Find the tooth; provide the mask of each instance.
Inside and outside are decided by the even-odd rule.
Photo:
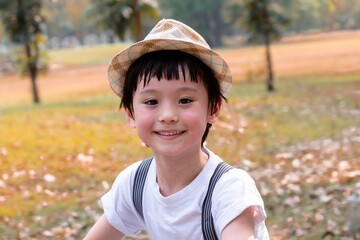
[[[180,134],[179,130],[178,132],[160,132],[161,135],[170,136],[178,134]]]

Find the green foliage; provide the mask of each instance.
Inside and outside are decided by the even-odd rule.
[[[29,62],[34,63],[36,64],[36,68],[41,72],[46,72],[47,70],[49,59],[48,52],[46,49],[46,42],[45,38],[41,33],[37,33],[34,37],[32,37],[30,43],[29,41],[29,46],[31,54],[30,58],[28,58],[28,57],[21,46],[15,47],[14,51],[15,57],[15,63],[17,67],[18,72],[23,75],[25,75],[30,71],[29,68]],[[39,50],[36,49],[39,48]]]
[[[294,0],[290,1],[284,0],[278,0],[279,4],[281,4],[286,11],[285,14],[291,21],[290,25],[287,27],[287,31],[295,32],[299,32],[319,30],[327,31],[345,29],[356,29],[360,27],[360,2],[356,0],[337,1],[321,0],[316,1],[308,0]]]
[[[42,4],[42,0],[24,0],[10,1],[0,0],[0,11],[3,22],[5,26],[5,29],[11,41],[22,46],[24,53],[18,55],[17,61],[21,71],[29,74],[32,83],[33,101],[35,104],[40,102],[36,83],[38,71],[41,67],[39,66],[46,66],[46,61],[44,61],[44,46],[45,39],[42,33],[44,23],[44,19],[41,14]]]
[[[194,0],[160,0],[160,6],[163,11],[164,17],[174,18],[178,20],[182,21],[190,26],[200,33],[206,40],[210,46],[222,46],[222,37],[225,33],[228,26],[224,21],[224,15],[223,11],[224,7],[227,3],[227,1],[219,0],[193,1]]]
[[[87,10],[87,14],[94,18],[98,25],[106,29],[112,30],[120,39],[124,39],[128,29],[131,31],[131,36],[137,39],[137,40],[141,40],[144,36],[144,31],[143,27],[147,20],[152,20],[157,18],[157,12],[156,5],[151,1],[129,0],[105,0],[103,1],[91,0],[91,7]]]
[[[86,10],[89,4],[90,0],[80,0],[62,1],[44,0],[43,13],[46,20],[46,31],[49,38],[56,37],[62,39],[68,36],[72,36],[73,35],[80,39],[83,39],[85,35],[90,34],[98,33],[97,29],[94,29],[94,21],[87,16],[86,15]]]
[[[245,35],[247,39],[263,42],[262,37],[253,32],[261,32],[265,30],[272,32],[272,38],[277,39],[280,35],[313,31],[328,31],[346,29],[356,29],[360,28],[360,2],[356,0],[333,1],[327,0],[312,1],[312,0],[255,0],[227,0],[223,7],[223,15],[224,21],[229,28],[225,32],[230,35],[235,34],[240,34]],[[267,23],[264,18],[259,16],[264,16],[264,9],[269,12],[269,20]],[[182,12],[178,12],[177,15],[184,15]],[[251,27],[248,23],[252,22]],[[187,21],[191,22],[192,18]]]
[[[264,35],[268,35],[270,40],[275,40],[280,38],[282,32],[282,28],[288,23],[288,20],[283,13],[283,9],[273,0],[245,0],[244,5],[245,14],[244,21],[244,25],[247,30],[249,34],[248,41],[253,42],[265,42]]]
[[[143,10],[142,18],[141,22],[145,31],[152,27],[157,16],[157,12],[161,13],[161,17],[167,17],[179,19],[192,26],[201,33],[212,46],[221,46],[222,37],[226,35],[231,37],[240,34],[246,34],[243,24],[247,14],[245,7],[246,0],[228,0],[224,1],[216,0],[197,1],[163,0],[158,1],[144,1],[145,5],[151,2],[159,2],[159,7],[154,6],[153,10]],[[106,33],[110,40],[113,35],[110,31],[117,29],[121,36],[126,38],[128,33],[134,36],[136,28],[133,23],[121,20],[122,12],[129,12],[125,6],[131,3],[128,0],[114,1],[114,5],[107,4],[110,9],[106,10],[107,1],[76,0],[68,1],[53,1],[47,0],[43,2],[43,14],[47,23],[47,33],[49,37],[55,37],[63,38],[69,35],[74,35],[82,40],[86,34],[93,33]],[[272,0],[270,6],[276,14],[280,14],[289,20],[289,24],[280,28],[282,33],[298,33],[311,31],[351,29],[358,29],[360,26],[360,2],[357,0],[344,0],[340,1],[330,0],[320,0],[316,1],[308,0]],[[1,5],[11,4],[16,1],[5,1]],[[114,18],[116,22],[123,22],[123,26],[111,22]],[[93,29],[96,21],[101,28]],[[221,15],[221,19],[217,18]]]
[[[23,0],[12,1],[0,0],[0,10],[5,29],[9,36],[12,41],[16,43],[26,43],[30,42],[31,36],[41,32],[41,28],[44,20],[41,14],[41,0],[31,0],[21,1]]]

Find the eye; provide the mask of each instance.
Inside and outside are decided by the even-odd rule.
[[[188,104],[192,102],[193,100],[187,98],[183,98],[179,100],[179,103],[182,104]]]
[[[146,100],[144,103],[147,105],[155,105],[159,102],[157,100],[153,99],[148,99],[150,100]]]

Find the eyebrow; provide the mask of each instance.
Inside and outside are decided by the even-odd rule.
[[[198,92],[196,88],[190,87],[184,86],[186,87],[182,87],[176,90],[179,92],[183,92],[190,91],[195,93]],[[154,88],[148,88],[143,90],[139,93],[142,94],[156,93],[159,92],[158,89]]]

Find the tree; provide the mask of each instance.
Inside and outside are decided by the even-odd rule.
[[[98,25],[106,29],[111,29],[120,39],[124,39],[127,31],[129,28],[131,31],[131,36],[135,38],[137,42],[144,38],[144,25],[143,18],[157,19],[157,7],[154,1],[136,0],[91,0],[91,6],[88,10],[88,14],[94,17]]]
[[[25,66],[25,71],[30,77],[32,85],[33,102],[36,104],[40,102],[37,84],[37,78],[39,70],[41,52],[40,45],[44,38],[42,35],[42,24],[44,23],[44,19],[41,15],[41,11],[42,5],[41,0],[15,0],[17,1],[0,0],[0,15],[4,24],[5,30],[12,42],[22,45],[25,58],[24,60]]]
[[[196,30],[205,38],[209,45],[214,47],[222,45],[222,37],[226,29],[226,25],[224,21],[224,16],[223,11],[224,7],[227,3],[227,1],[221,0],[205,0],[201,1],[187,0],[160,0],[160,5],[162,10],[164,10],[163,14],[165,17],[169,17],[174,18],[183,22],[189,25]]]
[[[86,35],[93,34],[98,34],[102,31],[97,31],[94,27],[95,22],[86,15],[87,8],[88,8],[91,0],[79,0],[63,1],[46,0],[43,4],[43,15],[45,16],[46,20],[47,31],[46,32],[49,39],[54,38],[63,39],[69,36],[74,36],[79,39],[84,39]]]
[[[245,0],[244,2],[245,16],[244,23],[249,35],[248,42],[260,42],[265,44],[265,54],[267,66],[267,79],[266,83],[268,91],[273,91],[275,90],[273,82],[274,80],[274,75],[272,65],[272,61],[270,49],[270,45],[272,41],[281,38],[281,27],[286,25],[288,23],[288,19],[282,14],[280,10],[280,6],[276,5],[272,0]]]

